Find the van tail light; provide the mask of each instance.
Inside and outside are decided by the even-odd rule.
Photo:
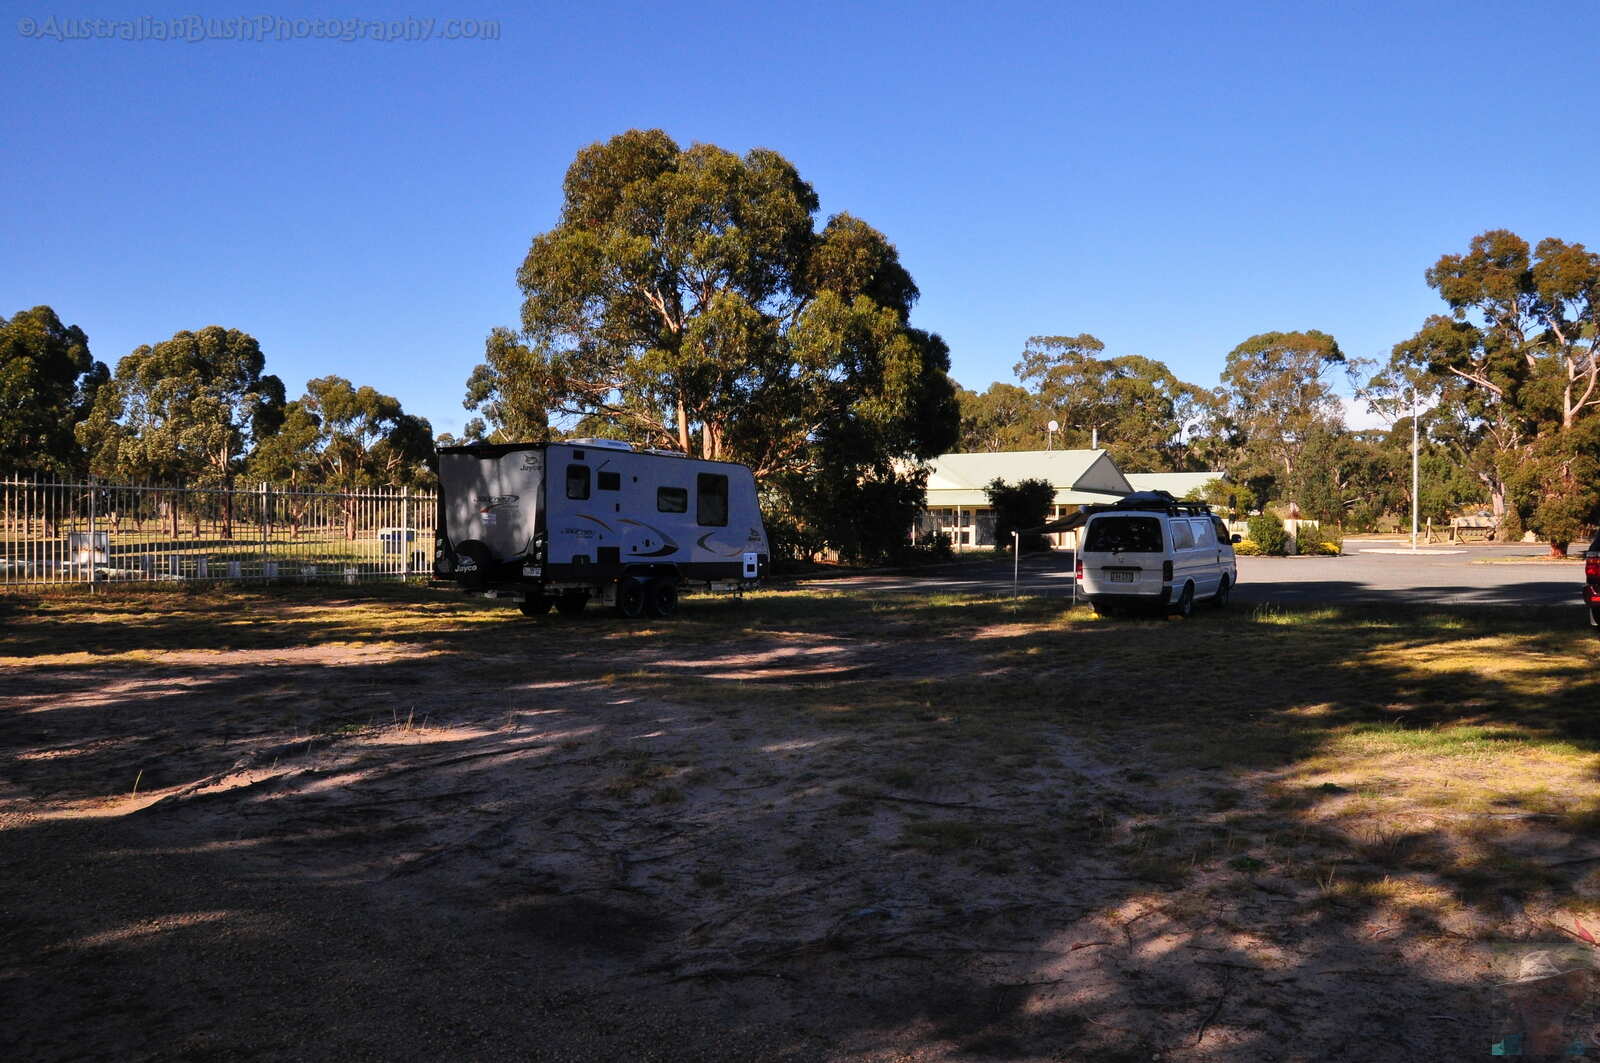
[[[1172,560],[1164,560],[1162,568],[1162,577],[1164,582],[1172,582],[1174,575],[1174,566]]]
[[[1074,578],[1078,581],[1082,581],[1084,577],[1084,562],[1080,559],[1076,559]]]

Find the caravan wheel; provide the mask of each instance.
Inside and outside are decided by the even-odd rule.
[[[616,610],[623,618],[636,619],[644,615],[646,604],[646,584],[636,579],[625,579],[618,584],[616,595]]]
[[[669,618],[675,615],[678,609],[678,594],[675,581],[671,579],[658,579],[649,585],[646,604],[647,611],[650,616],[660,618]]]

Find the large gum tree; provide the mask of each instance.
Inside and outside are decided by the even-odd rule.
[[[469,382],[466,405],[486,420],[468,433],[536,439],[563,428],[599,432],[703,457],[745,462],[768,488],[791,496],[820,475],[854,484],[904,478],[905,461],[929,457],[951,446],[958,428],[946,346],[937,336],[910,327],[908,314],[919,292],[892,245],[869,224],[843,213],[817,227],[818,197],[789,161],[771,150],[755,149],[741,156],[707,143],[682,148],[660,130],[633,130],[581,150],[566,174],[560,222],[535,238],[516,277],[524,297],[520,331],[495,329]]]

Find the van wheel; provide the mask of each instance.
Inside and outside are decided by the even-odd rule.
[[[642,581],[635,579],[625,579],[618,584],[616,595],[616,610],[619,615],[628,619],[636,619],[644,615],[646,604],[646,586]]]
[[[1175,605],[1173,611],[1177,616],[1187,619],[1193,615],[1194,595],[1194,587],[1192,583],[1186,583],[1183,591]]]
[[[1231,585],[1228,577],[1222,576],[1212,603],[1215,608],[1220,609],[1226,608],[1229,603],[1231,595]]]
[[[645,608],[650,617],[663,618],[672,618],[678,611],[678,594],[675,581],[668,579],[659,579],[651,583],[647,590]]]
[[[1591,607],[1589,611],[1591,626],[1600,629],[1600,606],[1595,607]]]
[[[565,618],[572,619],[581,616],[588,601],[588,595],[581,592],[573,593],[569,592],[564,594],[556,600],[555,607],[558,613]]]
[[[1120,616],[1120,610],[1113,606],[1095,602],[1091,602],[1092,607],[1096,615],[1103,618],[1114,618]]]
[[[543,595],[529,595],[520,604],[520,610],[523,615],[529,617],[535,617],[542,616],[548,613],[553,603],[551,599]]]

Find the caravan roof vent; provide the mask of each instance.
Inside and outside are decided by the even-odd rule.
[[[597,438],[576,438],[561,441],[569,445],[589,447],[595,449],[603,449],[632,451],[634,448],[632,444],[623,441]]]

